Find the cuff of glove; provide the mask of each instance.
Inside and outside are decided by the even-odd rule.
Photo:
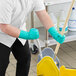
[[[28,32],[26,31],[21,30],[20,33],[19,38],[26,39],[28,39]]]

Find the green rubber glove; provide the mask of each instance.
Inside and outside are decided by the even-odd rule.
[[[38,39],[39,37],[39,33],[38,29],[32,28],[31,30],[30,28],[29,35],[29,39]]]
[[[63,43],[65,39],[65,35],[61,36],[63,35],[59,34],[55,27],[51,27],[48,31],[55,40],[61,44]]]
[[[32,28],[32,30],[31,28],[29,32],[21,30],[20,33],[19,38],[25,39],[28,40],[32,40],[40,38],[39,37],[39,33],[38,29]]]

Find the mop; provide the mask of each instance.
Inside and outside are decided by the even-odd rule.
[[[59,65],[59,59],[58,61],[57,54],[60,46],[60,42],[59,44],[58,42],[55,50],[55,54],[54,51],[50,48],[46,48],[43,50],[44,52],[44,56],[43,53],[43,52],[42,53],[40,48],[39,46],[40,54],[38,61],[39,59],[39,61],[37,65],[37,76],[59,76],[59,72],[60,73],[58,68],[57,65],[58,63]],[[63,28],[61,34],[63,35],[66,27],[67,25],[67,23],[69,19],[72,9],[72,8],[74,4],[75,0],[73,0],[71,6],[67,17]],[[51,51],[52,52],[49,51],[50,49]],[[46,51],[47,49],[47,52],[44,51]],[[47,54],[48,52],[48,56]],[[39,44],[39,41],[38,42]],[[46,54],[46,55],[45,56],[45,54]],[[50,55],[49,56],[49,54],[50,54]],[[65,75],[64,74],[64,76],[65,76]]]
[[[75,0],[72,0],[72,1],[68,14],[66,19],[65,22],[64,26],[61,32],[61,35],[64,35],[65,29],[67,25],[68,21],[72,11],[73,6],[75,2]],[[58,42],[55,50],[55,54],[54,61],[56,57],[60,46],[60,42],[59,44]]]
[[[60,67],[59,76],[76,76],[76,68],[71,69],[69,68],[65,68],[65,66],[62,66]],[[61,33],[63,36],[64,32],[65,28],[66,28],[68,20],[69,20],[70,15],[72,11],[73,6],[75,2],[75,0],[72,0],[72,2],[69,10],[68,15],[65,22],[63,29]],[[54,60],[56,58],[60,45],[59,43],[58,43],[55,50],[55,55]]]
[[[59,76],[76,76],[76,69],[65,68],[65,66],[62,66],[60,67]],[[72,2],[69,10],[68,15],[65,22],[63,29],[61,33],[63,35],[66,27],[67,25],[67,23],[69,19],[70,15],[72,11],[73,6],[75,2],[75,0],[72,0]],[[55,55],[54,59],[56,59],[56,58],[60,45],[58,42],[55,50]]]

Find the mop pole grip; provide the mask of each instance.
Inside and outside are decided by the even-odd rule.
[[[67,25],[68,21],[72,11],[73,6],[75,2],[75,0],[72,0],[72,2],[70,8],[68,12],[67,18],[66,18],[64,26],[62,30],[61,35],[64,35],[65,29]],[[59,44],[58,42],[55,50],[55,55],[54,60],[55,60],[60,46],[60,42]]]

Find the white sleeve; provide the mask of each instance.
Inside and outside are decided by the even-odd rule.
[[[11,0],[0,0],[0,23],[6,24],[10,24],[11,22],[12,9],[13,8],[11,4]]]
[[[34,0],[34,11],[40,11],[45,9],[45,6],[43,0]]]

